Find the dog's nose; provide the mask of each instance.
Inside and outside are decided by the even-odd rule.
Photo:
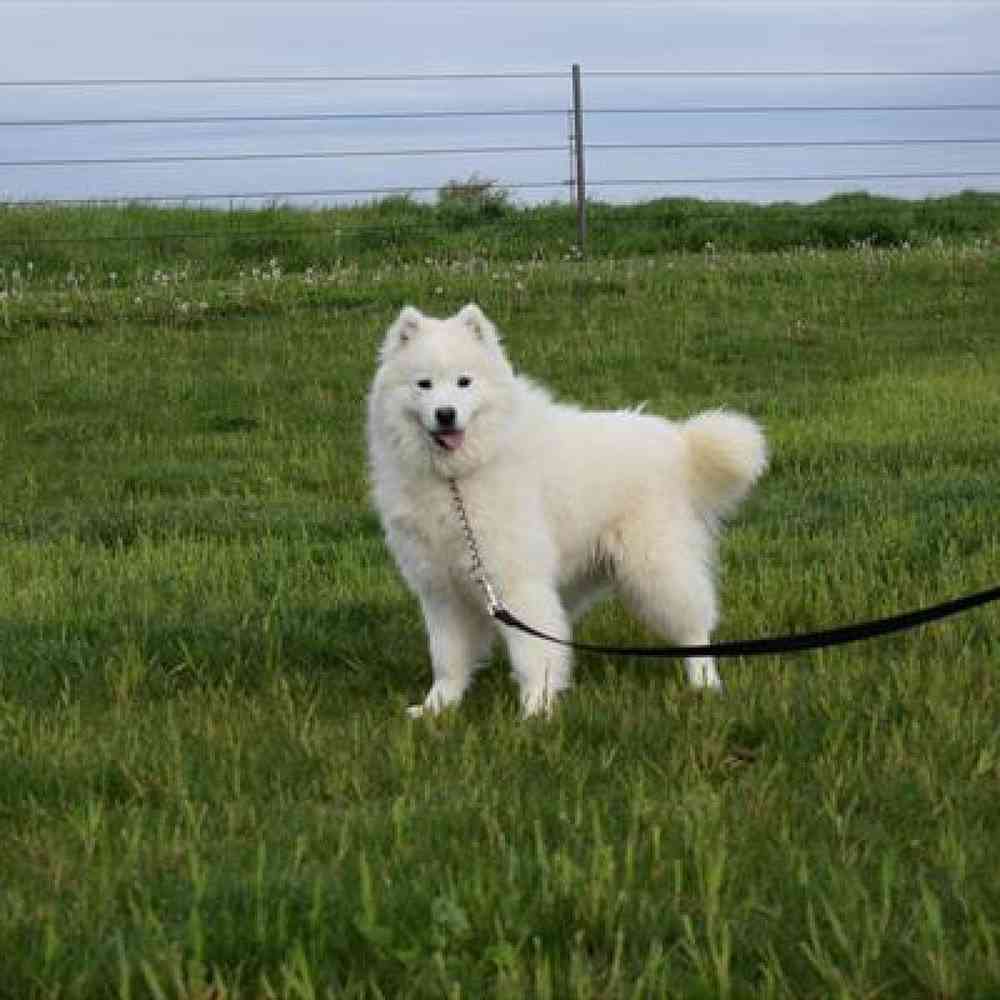
[[[450,428],[454,426],[456,419],[456,411],[454,407],[440,407],[435,410],[435,417],[440,428]]]

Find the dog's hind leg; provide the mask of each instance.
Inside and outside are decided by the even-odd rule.
[[[711,567],[712,539],[702,524],[694,520],[666,522],[657,518],[654,525],[639,524],[638,529],[620,537],[615,559],[618,588],[625,605],[652,631],[680,645],[707,645],[718,618],[715,588]],[[702,656],[685,658],[685,669],[689,683],[696,688],[721,689],[722,683],[712,657]]]
[[[444,597],[421,598],[430,647],[433,675],[433,683],[422,704],[412,706],[407,710],[411,716],[418,717],[426,712],[435,713],[459,701],[467,689],[474,674],[488,658],[495,635],[491,620],[482,613],[472,609],[457,594]]]

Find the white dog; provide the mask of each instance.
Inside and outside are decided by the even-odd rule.
[[[611,588],[648,627],[680,644],[706,644],[718,618],[713,573],[715,538],[721,518],[734,510],[766,466],[766,445],[759,427],[747,417],[722,411],[704,413],[679,424],[637,411],[589,412],[553,401],[549,393],[512,371],[493,324],[472,303],[447,320],[434,319],[406,306],[387,333],[369,398],[368,436],[374,499],[390,547],[404,577],[421,602],[429,640],[434,681],[422,705],[412,707],[411,714],[443,709],[459,700],[502,631],[526,716],[547,710],[570,681],[571,659],[568,649],[499,625],[488,614],[482,593],[470,577],[473,559],[449,486],[453,479],[461,493],[486,571],[508,608],[529,625],[565,639],[571,636],[571,621]],[[721,687],[713,660],[701,657],[686,660],[687,678],[697,687]]]

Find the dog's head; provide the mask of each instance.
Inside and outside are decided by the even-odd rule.
[[[455,475],[485,460],[497,440],[496,419],[506,410],[514,377],[494,325],[475,304],[469,304],[453,316],[443,319],[427,316],[412,306],[405,307],[388,330],[380,354],[380,368],[372,390],[371,420],[378,420],[412,450],[422,447],[434,466],[445,475]]]

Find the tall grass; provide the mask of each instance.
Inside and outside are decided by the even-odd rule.
[[[427,688],[429,670],[419,611],[392,569],[367,502],[361,421],[377,343],[395,310],[407,300],[442,314],[474,298],[499,322],[517,366],[592,407],[637,403],[676,417],[714,404],[741,407],[765,422],[775,461],[725,540],[721,639],[808,628],[889,613],[997,582],[1000,260],[993,232],[885,244],[862,236],[838,250],[798,238],[769,253],[727,246],[724,226],[691,251],[577,259],[550,233],[522,257],[454,232],[434,243],[344,254],[329,231],[286,258],[275,245],[233,254],[239,240],[207,244],[27,243],[4,261],[0,330],[0,997],[51,997],[993,997],[1000,989],[1000,809],[1000,616],[990,609],[896,638],[819,654],[723,664],[725,698],[693,696],[674,670],[638,660],[580,659],[575,686],[551,722],[522,722],[500,655],[456,713],[414,723],[402,710]],[[184,216],[134,209],[118,214],[52,213],[43,224],[48,239],[86,239],[120,225],[178,228]],[[581,631],[592,642],[651,640],[612,605],[591,614]],[[270,227],[265,217],[196,216],[191,226]],[[28,215],[4,215],[0,236],[27,240]],[[287,212],[281,220],[322,230],[326,217]],[[372,211],[423,212],[408,203]]]
[[[549,261],[578,256],[575,209],[567,204],[520,207],[492,183],[475,178],[445,186],[436,205],[400,196],[352,207],[305,210],[276,204],[258,211],[220,211],[194,207],[163,209],[137,203],[123,207],[0,206],[0,252],[10,268],[32,265],[36,275],[116,274],[121,283],[155,270],[170,271],[178,259],[198,260],[208,275],[228,275],[237,262],[251,267],[277,258],[285,272],[298,273],[339,259],[377,267],[388,261],[418,263],[428,258],[456,260],[485,255],[494,260],[519,261],[542,258]],[[1000,194],[969,192],[923,201],[904,201],[862,193],[838,195],[811,205],[780,203],[766,205],[669,197],[637,205],[589,204],[588,252],[597,258],[702,251],[707,246],[726,251],[773,251],[792,248],[843,249],[862,243],[877,246],[923,245],[934,240],[989,238],[1000,228]]]

